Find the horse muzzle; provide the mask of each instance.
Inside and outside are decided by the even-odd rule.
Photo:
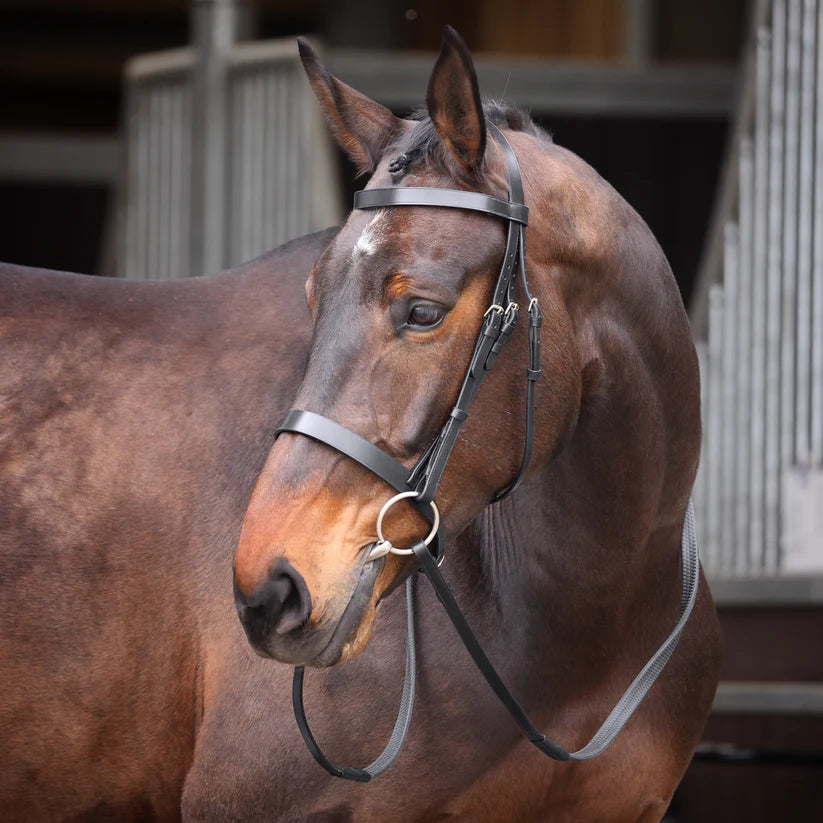
[[[327,604],[317,621],[312,620],[313,600],[306,581],[297,569],[286,558],[279,558],[274,562],[266,579],[251,593],[244,592],[234,576],[234,592],[236,609],[250,645],[258,655],[289,664],[328,667],[354,654],[364,646],[370,633],[371,620],[364,620],[373,600],[375,582],[385,563],[382,557],[364,563],[345,606],[339,612]],[[335,611],[340,615],[337,619],[322,616]]]

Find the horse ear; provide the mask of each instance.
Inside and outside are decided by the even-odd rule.
[[[476,73],[468,48],[458,33],[450,26],[445,26],[442,47],[429,82],[426,101],[430,117],[442,141],[464,173],[474,176],[480,171],[486,147],[486,128]]]
[[[311,45],[303,38],[297,38],[300,56],[311,86],[318,99],[338,143],[355,163],[360,174],[374,171],[388,143],[396,132],[401,121],[390,110],[341,82],[328,71]]]

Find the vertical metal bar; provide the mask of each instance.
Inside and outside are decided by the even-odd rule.
[[[293,121],[290,125],[293,134],[301,134],[301,139],[295,142],[290,159],[290,170],[295,181],[299,180],[299,174],[301,167],[301,163],[305,162],[307,152],[306,141],[307,134],[304,130],[304,121],[299,112],[299,98],[296,92],[296,84],[299,80],[291,69],[287,74],[289,87],[290,103],[291,109],[294,113]],[[290,230],[290,237],[297,236],[306,230],[304,206],[305,196],[305,187],[298,186],[300,190],[294,204],[294,209],[291,215],[292,223]]]
[[[647,64],[652,51],[651,47],[654,25],[653,4],[651,0],[625,0],[624,7],[624,53],[625,61],[631,65],[641,68]]]
[[[176,144],[175,103],[177,92],[176,84],[170,83],[166,89],[166,143],[168,176],[166,184],[166,207],[168,218],[165,267],[167,278],[173,278],[177,273],[175,254],[175,238],[179,230],[178,217],[175,207],[175,200],[179,170],[176,161]]]
[[[171,255],[173,271],[172,276],[179,277],[187,272],[184,268],[181,252],[183,246],[181,239],[185,236],[183,221],[186,208],[183,203],[183,177],[184,179],[186,153],[184,149],[183,92],[182,86],[178,82],[174,88],[172,99],[171,114],[173,127],[172,136],[172,188],[170,202],[170,209],[174,223],[174,230],[172,234]]]
[[[761,571],[764,551],[764,507],[765,465],[764,461],[765,411],[765,313],[768,224],[767,213],[769,195],[768,186],[769,113],[771,46],[771,32],[765,27],[758,31],[756,62],[755,137],[754,236],[751,296],[752,309],[751,388],[750,404],[751,418],[750,445],[751,477],[750,481],[751,511],[747,565],[751,574]]]
[[[241,15],[235,0],[195,0],[192,14],[193,30],[198,59],[195,70],[193,118],[197,137],[193,144],[193,210],[192,253],[193,274],[221,269],[225,262],[225,217],[227,146],[226,54],[237,38]]]
[[[230,193],[230,207],[228,237],[229,248],[228,253],[230,260],[238,260],[240,255],[240,242],[242,197],[240,190],[240,170],[242,162],[242,150],[241,146],[242,132],[241,87],[241,75],[237,72],[232,72],[229,81],[229,95],[230,125],[231,133],[230,142],[231,148],[230,157],[228,189]]]
[[[161,207],[162,177],[160,156],[161,152],[161,122],[160,99],[157,83],[153,82],[151,88],[151,148],[150,157],[151,169],[149,199],[152,217],[149,244],[149,269],[144,275],[150,279],[157,279],[159,275],[158,242],[161,231]]]
[[[287,143],[288,135],[285,125],[288,121],[288,86],[281,67],[278,63],[276,71],[276,77],[279,115],[278,120],[279,127],[277,137],[277,185],[281,191],[287,184],[287,173],[289,150]],[[283,243],[287,236],[288,207],[282,198],[278,198],[278,212],[276,240],[277,244]]]
[[[166,91],[162,83],[157,83],[155,90],[157,101],[157,130],[154,135],[157,142],[155,149],[156,153],[155,160],[157,167],[157,189],[155,193],[157,213],[157,233],[154,239],[154,276],[159,279],[167,277],[166,270],[166,244],[167,218],[166,209],[167,203],[166,190]]]
[[[246,147],[245,172],[243,196],[246,203],[245,215],[246,219],[245,242],[241,259],[246,260],[253,256],[255,239],[255,179],[259,171],[256,167],[257,158],[256,153],[256,130],[255,79],[253,71],[248,71],[244,78],[246,98],[246,107],[244,121],[244,143]]]
[[[804,465],[808,463],[810,455],[810,404],[811,298],[813,203],[813,186],[812,188],[815,108],[814,71],[816,20],[815,0],[803,0],[800,114],[800,161],[799,176],[797,298],[796,341],[796,395],[795,460]]]
[[[814,211],[812,303],[811,400],[811,456],[813,465],[823,468],[823,3],[819,3],[816,24],[817,33],[816,46],[816,105],[815,128]]]
[[[250,255],[252,240],[252,229],[253,213],[250,193],[253,186],[254,167],[253,144],[251,122],[253,115],[253,94],[250,74],[244,71],[242,82],[243,107],[242,122],[242,165],[241,188],[242,207],[241,212],[243,218],[242,231],[243,240],[238,261],[247,259]]]
[[[268,81],[269,85],[269,114],[267,122],[267,146],[269,151],[268,184],[271,194],[271,199],[268,223],[269,246],[276,246],[279,242],[279,234],[278,223],[280,219],[281,198],[279,194],[281,182],[279,178],[280,136],[280,107],[281,103],[279,94],[278,75],[279,68],[274,64],[270,64],[269,69]]]
[[[150,265],[152,215],[150,199],[152,178],[151,156],[152,114],[151,101],[151,86],[143,83],[142,96],[142,153],[142,167],[139,187],[142,216],[142,231],[139,239],[140,247],[140,266],[136,276],[145,279],[149,277]]]
[[[191,245],[190,241],[192,229],[191,215],[192,211],[192,166],[193,146],[195,139],[193,120],[193,90],[190,82],[184,80],[181,86],[181,108],[182,152],[180,160],[181,213],[180,254],[181,264],[176,276],[185,276],[192,271],[191,256]]]
[[[298,157],[302,150],[301,141],[301,118],[292,116],[289,120],[288,167],[288,191],[295,191],[300,189],[298,174],[299,164]],[[287,239],[291,239],[299,235],[300,227],[298,220],[299,212],[295,210],[287,209],[288,222],[287,227]],[[289,100],[289,110],[294,111],[296,101],[294,92],[295,80],[294,74],[286,70],[284,73],[286,81],[285,85]]]
[[[140,241],[142,252],[141,269],[138,276],[144,279],[149,277],[151,245],[152,213],[151,193],[152,175],[151,161],[152,157],[151,146],[152,124],[151,120],[152,112],[151,85],[145,82],[143,90],[144,99],[143,104],[143,125],[144,147],[143,151],[144,167],[141,179],[141,200],[143,204],[143,232]]]
[[[125,87],[124,122],[123,139],[125,147],[123,186],[121,190],[121,209],[118,221],[118,238],[121,245],[116,254],[117,269],[115,274],[120,277],[128,276],[129,267],[134,255],[134,233],[136,214],[134,195],[134,184],[136,160],[135,142],[136,132],[134,125],[135,90],[133,83]]]
[[[170,243],[170,265],[172,277],[179,277],[185,273],[181,267],[180,250],[180,239],[182,235],[182,220],[181,189],[184,165],[183,161],[181,125],[181,103],[182,91],[180,83],[176,82],[171,90],[170,105],[171,131],[171,169],[170,211],[173,227]]]
[[[270,72],[266,66],[261,72],[261,112],[260,123],[262,152],[264,158],[263,173],[260,180],[261,186],[261,212],[260,216],[261,230],[261,249],[266,250],[272,248],[271,235],[271,217],[273,196],[276,190],[272,182],[272,157],[271,134],[272,110],[272,89],[270,79]]]
[[[158,276],[167,279],[172,276],[172,269],[170,257],[171,223],[172,218],[170,206],[170,202],[173,168],[171,161],[171,126],[170,93],[168,86],[165,82],[160,91],[160,132],[161,136],[160,153],[160,177],[161,181],[160,204],[160,225],[161,229],[158,242],[160,261]]]
[[[251,179],[253,240],[248,259],[260,255],[265,249],[263,238],[263,192],[265,181],[262,165],[265,157],[265,147],[263,142],[265,121],[265,90],[261,72],[258,68],[253,75],[254,104],[252,120],[249,124],[253,130],[254,146],[254,163],[256,167],[256,172]]]
[[[262,241],[264,248],[270,248],[274,245],[272,241],[272,214],[273,194],[276,188],[273,182],[272,142],[272,118],[273,92],[271,80],[271,67],[267,66],[262,70],[261,78],[264,85],[263,92],[263,109],[261,117],[261,129],[263,153],[262,178],[261,222],[262,230]]]
[[[793,464],[794,449],[795,397],[795,362],[794,357],[795,335],[798,220],[798,161],[799,139],[801,9],[800,0],[789,0],[787,8],[787,25],[784,160],[782,293],[781,328],[780,457],[781,475]],[[781,481],[779,566],[783,555],[786,532],[786,502],[784,498],[784,485]]]
[[[235,142],[232,147],[234,159],[235,176],[236,216],[235,214],[237,238],[233,259],[238,260],[242,258],[245,241],[247,202],[245,198],[245,181],[247,157],[245,116],[246,110],[246,102],[245,77],[243,73],[238,73],[234,80],[237,105],[235,126],[236,130]]]
[[[695,344],[698,360],[701,391],[701,405],[702,437],[699,468],[696,477],[692,493],[695,507],[699,545],[702,550],[704,565],[707,561],[705,555],[707,540],[707,516],[708,488],[706,480],[709,460],[708,445],[710,436],[708,429],[708,385],[709,379],[708,362],[708,349],[706,341],[697,340]]]
[[[724,294],[721,286],[713,285],[709,294],[710,305],[709,316],[709,350],[708,365],[709,369],[707,447],[709,458],[706,481],[708,488],[708,496],[706,514],[708,536],[704,556],[708,568],[717,571],[724,567],[724,548],[720,544],[720,497],[718,493],[720,489],[720,462],[718,456],[722,440],[722,407],[721,402],[722,356],[722,323]]]
[[[235,76],[233,82],[234,93],[236,101],[235,126],[235,141],[232,146],[235,174],[234,188],[236,199],[236,211],[235,218],[236,222],[237,242],[233,252],[233,260],[242,260],[246,238],[247,214],[246,216],[247,203],[245,195],[247,152],[247,132],[245,120],[247,106],[246,95],[245,76],[244,72],[238,72]]]
[[[147,247],[146,240],[148,231],[145,189],[148,179],[148,108],[144,84],[137,84],[133,90],[134,104],[133,117],[130,121],[134,134],[134,147],[133,152],[135,159],[133,174],[129,181],[130,189],[127,193],[134,213],[131,235],[131,254],[127,260],[126,277],[145,277],[146,264],[145,257]]]
[[[269,124],[269,143],[271,151],[271,160],[269,184],[273,193],[269,227],[271,244],[276,245],[280,242],[279,223],[281,219],[282,200],[279,194],[281,184],[280,175],[280,158],[282,149],[280,145],[280,110],[282,105],[279,82],[279,66],[272,66],[270,75],[271,99],[271,108]]]
[[[737,378],[738,365],[736,347],[739,268],[739,233],[737,223],[729,220],[724,229],[724,251],[723,272],[724,308],[722,320],[722,331],[718,331],[718,337],[722,336],[721,354],[722,364],[722,409],[719,419],[719,431],[716,438],[717,446],[708,460],[719,460],[721,464],[719,475],[720,487],[712,491],[720,500],[721,516],[720,541],[723,570],[730,573],[733,568],[733,548],[735,543],[736,482],[735,471],[736,450],[738,443],[735,415],[739,401],[737,394]]]
[[[737,443],[735,467],[735,487],[736,509],[735,542],[732,548],[736,573],[745,575],[749,572],[747,550],[749,540],[751,463],[749,446],[751,431],[751,410],[749,406],[751,387],[752,304],[751,300],[754,221],[753,206],[754,174],[753,144],[750,137],[743,137],[740,145],[739,240],[740,274],[739,278],[737,336],[738,383],[738,401],[736,413]]]
[[[164,90],[162,84],[158,82],[155,86],[155,158],[156,172],[155,203],[156,217],[154,247],[154,263],[153,276],[158,279],[164,278],[164,251],[163,247],[165,231],[165,195],[166,191],[165,168],[165,156]]]
[[[155,207],[157,220],[156,224],[154,277],[158,279],[165,278],[164,253],[164,248],[166,229],[166,195],[165,118],[164,105],[165,91],[162,84],[158,82],[155,87],[156,107],[155,155],[156,171]]]
[[[772,60],[770,86],[770,133],[768,223],[768,252],[765,329],[766,333],[765,390],[765,429],[764,433],[765,465],[764,549],[762,561],[763,569],[772,573],[777,570],[779,533],[780,445],[779,401],[780,391],[780,340],[783,215],[783,152],[786,17],[785,0],[774,0],[772,19]]]
[[[246,125],[246,75],[240,72],[235,79],[235,92],[237,96],[237,139],[232,147],[235,157],[235,162],[234,166],[237,171],[236,189],[237,195],[237,245],[234,260],[241,260],[246,243],[246,228],[248,224],[246,192],[246,180],[248,157],[248,145]]]
[[[167,252],[168,256],[167,263],[168,277],[174,277],[179,275],[178,260],[176,252],[176,240],[179,235],[179,210],[177,205],[180,173],[180,167],[178,161],[178,130],[176,118],[179,93],[178,83],[170,84],[167,93],[169,170],[168,193],[169,234]]]

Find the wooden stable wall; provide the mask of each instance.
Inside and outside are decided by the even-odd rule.
[[[823,765],[783,765],[694,762],[679,789],[669,817],[677,823],[817,823],[823,820]],[[823,606],[759,606],[724,606],[719,609],[724,638],[724,659],[722,680],[749,683],[775,683],[823,684]],[[713,713],[704,735],[704,741],[733,743],[742,746],[791,750],[823,750],[823,715],[811,712],[774,713],[724,712]]]
[[[429,49],[439,41],[443,25],[449,23],[457,27],[475,52],[500,52],[526,56],[541,56],[610,59],[622,57],[625,39],[621,19],[624,0],[544,0],[540,3],[511,0],[503,8],[498,0],[466,0],[444,4],[441,0],[421,0],[414,5],[416,19],[404,31],[408,47]]]
[[[507,53],[521,57],[536,56],[573,59],[618,60],[641,57],[656,61],[734,61],[739,53],[741,33],[748,4],[747,0],[585,0],[509,0],[504,5],[498,0],[404,0],[400,3],[401,19],[395,30],[398,48],[430,49],[439,41],[442,26],[447,23],[457,27],[475,52]]]

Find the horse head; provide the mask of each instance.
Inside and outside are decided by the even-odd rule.
[[[602,369],[582,305],[593,306],[604,300],[605,242],[621,243],[613,234],[623,212],[603,194],[605,184],[587,164],[558,147],[522,111],[482,102],[470,53],[458,35],[448,28],[428,85],[425,110],[405,120],[331,76],[308,44],[301,41],[301,55],[310,82],[340,145],[370,179],[367,188],[410,186],[461,189],[507,198],[506,160],[500,144],[488,136],[488,121],[503,130],[519,161],[530,217],[526,263],[543,313],[544,343],[537,394],[533,473],[561,450],[577,420],[583,394],[596,392]],[[411,468],[448,417],[462,382],[500,267],[506,239],[504,222],[489,215],[457,209],[409,207],[354,211],[307,278],[306,295],[314,327],[309,362],[293,405],[341,423]],[[323,443],[286,432],[275,441],[251,496],[234,562],[236,602],[247,635],[256,652],[288,663],[328,666],[353,656],[368,644],[380,599],[412,571],[412,560],[394,555],[371,559],[379,510],[395,492],[377,476]],[[525,433],[525,366],[529,363],[526,323],[519,324],[473,404],[436,496],[450,538],[459,532],[510,483],[520,467]],[[407,545],[428,532],[428,523],[406,500],[390,508],[383,528],[395,546]]]

